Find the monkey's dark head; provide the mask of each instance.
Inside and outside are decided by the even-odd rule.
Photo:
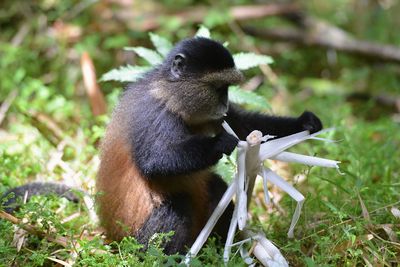
[[[187,123],[192,124],[202,123],[207,121],[221,119],[228,110],[228,89],[229,85],[237,84],[242,81],[243,77],[240,71],[235,68],[234,61],[230,53],[224,46],[217,42],[206,38],[197,37],[180,41],[169,54],[160,69],[163,78],[155,83],[151,91],[153,96],[165,102],[167,108],[176,114],[180,115]]]

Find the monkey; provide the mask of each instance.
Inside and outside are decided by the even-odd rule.
[[[305,111],[298,117],[281,117],[246,111],[228,100],[228,86],[242,83],[243,75],[236,67],[231,53],[219,42],[204,37],[195,37],[182,40],[169,52],[164,61],[145,74],[135,82],[128,84],[113,112],[104,137],[101,143],[100,165],[96,180],[96,201],[101,225],[109,239],[118,241],[127,236],[134,236],[145,248],[154,234],[173,231],[174,235],[162,245],[166,254],[185,253],[192,244],[212,213],[227,188],[227,184],[213,171],[213,167],[224,154],[229,155],[235,148],[239,140],[222,129],[222,121],[226,121],[243,141],[252,130],[259,130],[264,134],[274,135],[276,139],[307,129],[311,134],[322,129],[322,122],[313,112]],[[214,228],[213,234],[219,236],[222,240],[226,237],[233,211],[233,203],[230,204]]]
[[[212,168],[224,154],[230,155],[237,145],[238,139],[227,133],[220,124],[225,120],[243,141],[252,130],[259,130],[263,133],[281,137],[305,130],[316,132],[322,128],[322,123],[316,115],[307,111],[297,118],[287,117],[278,117],[252,112],[248,112],[228,101],[228,87],[243,82],[243,75],[235,66],[233,58],[229,51],[218,42],[207,38],[196,37],[179,42],[170,52],[165,60],[134,83],[128,85],[113,113],[102,143],[101,161],[95,189],[100,193],[97,200],[100,220],[109,238],[119,240],[126,236],[133,236],[141,243],[146,244],[155,233],[174,231],[174,236],[163,246],[166,254],[183,253],[192,244],[210,216],[227,188],[222,178],[213,172]],[[214,233],[222,238],[226,237],[233,210],[232,202],[214,229]]]

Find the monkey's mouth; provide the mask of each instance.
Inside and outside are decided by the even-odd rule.
[[[220,117],[222,117],[227,113],[229,104],[228,100],[227,99],[225,100],[221,100],[219,103],[219,105],[216,113],[216,117],[222,118]]]

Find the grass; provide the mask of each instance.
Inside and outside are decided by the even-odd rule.
[[[280,82],[290,90],[283,103],[279,101],[280,92],[275,92],[265,83],[256,92],[268,99],[274,109],[284,104],[288,114],[299,114],[305,109],[311,110],[321,117],[326,127],[337,127],[331,138],[338,140],[334,145],[312,140],[295,148],[297,152],[340,160],[342,175],[331,169],[311,168],[296,164],[279,165],[280,171],[295,184],[296,188],[306,196],[304,209],[295,233],[296,239],[288,239],[286,234],[295,205],[294,201],[278,190],[271,188],[281,209],[264,206],[258,193],[251,206],[252,225],[265,231],[267,237],[275,243],[293,266],[395,266],[399,260],[400,219],[393,214],[392,208],[400,209],[400,143],[399,126],[391,111],[383,110],[371,101],[356,104],[346,99],[346,93],[355,90],[380,95],[380,88],[388,89],[384,91],[397,97],[400,84],[395,66],[376,65],[339,54],[337,65],[333,67],[324,62],[325,51],[295,49],[274,58],[276,63],[272,67],[278,74]],[[73,182],[91,194],[98,165],[98,145],[104,132],[109,116],[94,117],[90,110],[89,102],[84,92],[79,60],[82,50],[90,51],[99,75],[126,62],[131,56],[120,52],[124,45],[148,45],[147,37],[143,34],[125,29],[104,30],[93,14],[96,6],[91,6],[66,22],[77,27],[83,32],[76,41],[52,33],[56,19],[75,7],[74,1],[63,1],[62,5],[41,2],[38,6],[25,4],[21,1],[6,1],[9,12],[0,16],[0,82],[0,102],[2,106],[9,95],[11,105],[0,125],[0,194],[12,187],[34,180]],[[52,265],[56,259],[79,266],[134,266],[177,265],[181,258],[177,256],[166,257],[159,248],[159,240],[168,237],[160,236],[146,253],[134,239],[128,238],[118,243],[107,243],[88,218],[86,208],[81,204],[73,204],[54,197],[37,197],[16,214],[16,218],[24,218],[48,234],[79,240],[79,247],[63,247],[44,238],[28,234],[19,252],[12,242],[16,226],[4,220],[0,220],[0,266],[20,265],[35,266]],[[211,242],[193,262],[193,266],[221,266],[221,248]],[[120,84],[102,83],[101,87],[106,96],[109,113],[116,102],[121,89]],[[182,31],[172,35],[170,28],[162,28],[159,32],[177,37],[195,32],[195,27],[182,27]],[[27,23],[29,29],[22,42],[16,44],[11,41]],[[228,40],[238,39],[221,25],[216,31]],[[230,261],[231,266],[244,265],[237,255]],[[391,22],[386,19],[383,24],[389,26],[380,28],[380,32],[388,31]],[[238,42],[231,42],[230,47],[236,52],[240,51]],[[320,74],[323,70],[331,73],[329,79]],[[263,49],[262,41],[252,40]],[[94,248],[106,253],[93,253]],[[245,73],[250,77],[255,71]]]

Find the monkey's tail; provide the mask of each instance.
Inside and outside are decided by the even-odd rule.
[[[75,202],[79,202],[79,197],[75,193],[80,190],[77,190],[63,184],[50,182],[33,182],[17,187],[13,188],[4,193],[0,198],[0,203],[3,198],[8,198],[3,204],[4,210],[8,213],[12,213],[19,208],[20,201],[19,203],[18,199],[22,198],[23,200],[26,194],[27,197],[27,202],[33,195],[47,195],[52,194],[64,197],[69,200]],[[9,198],[8,199],[10,193],[14,193],[14,196]]]

